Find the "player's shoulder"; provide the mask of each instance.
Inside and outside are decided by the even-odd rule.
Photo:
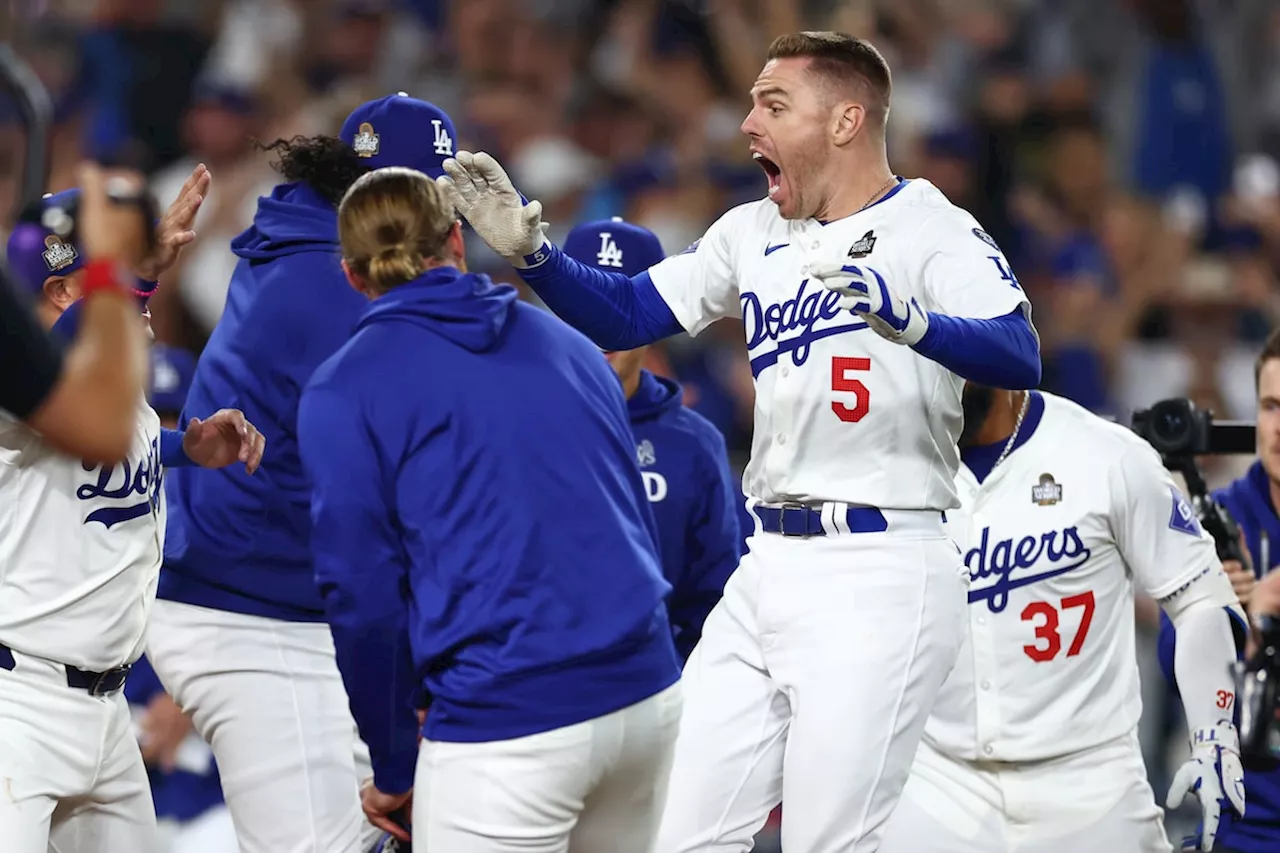
[[[921,235],[936,238],[959,235],[973,237],[990,241],[978,221],[970,212],[955,204],[940,190],[928,180],[917,178],[910,180],[896,198],[899,202],[893,206],[893,213],[903,221],[915,225]]]
[[[779,215],[776,204],[767,198],[763,198],[734,206],[723,213],[708,229],[708,233],[716,233],[730,245],[735,245],[749,239],[759,239],[762,233],[777,227],[786,228],[786,221]]]
[[[1059,447],[1068,442],[1096,461],[1115,462],[1131,454],[1148,455],[1158,460],[1158,455],[1145,440],[1121,424],[1093,412],[1066,398],[1048,392],[1040,391],[1046,407],[1043,422],[1054,434],[1054,443]]]

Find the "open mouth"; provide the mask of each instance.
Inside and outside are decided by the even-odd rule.
[[[762,168],[768,180],[768,193],[771,197],[775,195],[779,189],[781,184],[781,172],[779,167],[771,160],[759,152],[753,152],[753,158]]]

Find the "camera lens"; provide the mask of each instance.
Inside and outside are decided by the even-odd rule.
[[[1156,433],[1163,441],[1176,442],[1187,431],[1189,424],[1186,412],[1179,407],[1170,407],[1157,410],[1154,414],[1154,428]]]

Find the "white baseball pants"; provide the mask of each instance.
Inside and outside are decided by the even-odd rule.
[[[163,853],[239,853],[240,849],[229,810],[220,804],[191,821],[183,823],[160,821],[159,826]]]
[[[98,698],[67,685],[64,666],[15,653],[16,668],[0,671],[0,849],[7,853],[157,853],[159,842],[149,781],[132,728],[130,712],[123,693]]]
[[[380,834],[365,819],[359,803],[358,782],[371,774],[366,746],[359,740],[335,657],[332,637],[327,624],[287,622],[157,599],[151,616],[146,653],[164,686],[213,750],[242,853],[363,853]]]
[[[1169,853],[1173,849],[1164,830],[1162,812],[1148,783],[1136,732],[1093,749],[1050,760],[1020,763],[962,761],[942,754],[925,741],[918,750],[910,778],[887,829],[879,853],[1072,853],[1076,851],[1113,851],[1117,853]]]
[[[413,849],[437,853],[655,853],[655,835],[666,790],[681,709],[681,686],[678,682],[657,695],[610,714],[570,726],[522,738],[482,743],[422,741],[415,777],[412,825]]]
[[[876,850],[885,823],[906,781],[912,758],[937,692],[953,666],[963,637],[967,589],[961,557],[938,513],[885,511],[889,531],[804,538],[756,533],[684,670],[685,704],[658,846],[661,853],[751,850],[752,840],[774,806],[783,801],[782,846],[789,853],[869,853]]]

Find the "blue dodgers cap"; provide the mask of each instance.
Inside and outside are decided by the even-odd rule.
[[[148,397],[153,408],[160,412],[179,412],[183,409],[193,378],[197,360],[194,354],[186,350],[161,344],[152,344],[150,351],[150,371]]]
[[[34,293],[40,292],[46,279],[52,276],[69,276],[81,269],[85,261],[83,254],[77,245],[63,240],[41,222],[23,221],[16,225],[8,240],[7,247],[8,264],[24,287]],[[46,195],[40,200],[40,214],[52,208],[66,207],[79,201],[79,189],[72,189],[60,193]]]
[[[658,236],[646,228],[626,222],[619,217],[585,223],[575,226],[565,239],[562,250],[568,256],[585,264],[609,271],[620,272],[628,276],[633,276],[645,271],[666,258]]]
[[[371,170],[394,166],[412,168],[435,178],[443,174],[442,163],[456,154],[456,132],[453,122],[445,112],[434,105],[401,92],[363,104],[355,109],[345,121],[340,132],[340,138],[352,148]]]

